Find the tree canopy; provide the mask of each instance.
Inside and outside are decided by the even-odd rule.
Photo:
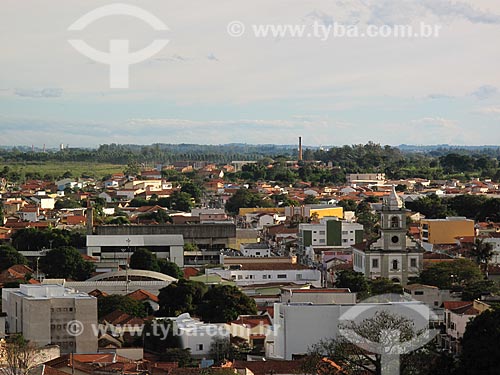
[[[244,188],[240,188],[227,202],[225,207],[228,212],[235,215],[238,214],[240,208],[268,207],[272,206],[272,202],[263,200],[260,194],[256,193]]]
[[[95,265],[83,259],[81,255],[74,247],[60,247],[49,251],[45,256],[40,258],[39,265],[41,270],[45,273],[48,278],[62,278],[78,280],[79,281],[88,279],[95,270]]]
[[[12,266],[18,264],[27,264],[26,258],[20,253],[16,249],[9,245],[0,245],[0,272],[11,267]]]
[[[199,316],[203,321],[212,322],[225,322],[236,319],[238,315],[245,314],[256,314],[257,312],[254,300],[248,297],[236,287],[224,285],[217,285],[209,287],[202,283],[181,279],[178,283],[173,283],[161,290],[159,294],[159,301],[160,309],[158,313],[159,316],[177,316],[182,313],[188,313]]]
[[[198,313],[203,319],[205,321],[213,323],[224,323],[235,319],[240,315],[250,315],[258,313],[254,299],[250,298],[239,289],[237,287],[228,285],[216,285],[211,287],[203,297],[201,303],[198,308]]]
[[[135,300],[128,296],[124,295],[107,295],[109,296],[98,297],[98,318],[100,319],[112,312],[118,310],[133,316],[138,317],[147,317],[147,310],[145,304]]]
[[[129,264],[132,269],[142,270],[146,270],[158,272],[160,269],[156,255],[149,250],[145,248],[137,248],[133,253],[130,258]]]
[[[478,375],[497,374],[500,367],[500,345],[497,344],[500,342],[500,310],[496,310],[483,312],[468,323],[461,343],[462,347],[460,358],[460,374],[467,375]]]
[[[472,261],[465,259],[459,259],[449,262],[438,263],[430,265],[420,273],[419,282],[423,284],[435,286],[441,289],[463,288],[463,286],[476,281],[482,280],[483,277],[477,265]]]
[[[168,261],[169,260],[163,259],[159,259],[158,262],[159,268],[161,273],[168,275],[177,279],[181,279],[184,275],[182,270],[176,263]]]

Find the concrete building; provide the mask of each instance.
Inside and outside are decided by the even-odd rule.
[[[448,217],[445,219],[424,219],[420,221],[420,234],[422,242],[434,245],[449,244],[455,244],[457,237],[475,236],[474,221],[463,217]]]
[[[339,246],[348,247],[363,241],[363,236],[364,230],[363,225],[340,220],[336,217],[327,217],[322,219],[319,224],[299,224],[299,233],[298,235],[299,251],[303,253],[308,246]]]
[[[271,255],[271,251],[269,247],[266,243],[262,243],[256,242],[258,243],[244,243],[240,245],[240,251],[244,257],[270,257]]]
[[[446,301],[444,304],[444,322],[446,330],[446,334],[441,337],[441,343],[444,348],[455,354],[459,353],[461,349],[460,342],[465,332],[467,325],[467,323],[483,312],[491,308],[488,304],[480,301]]]
[[[386,180],[385,173],[360,173],[356,174],[347,174],[347,183],[351,185],[381,185],[385,184]]]
[[[404,293],[413,299],[420,301],[424,303],[428,306],[432,308],[438,308],[443,305],[444,301],[450,301],[455,299],[460,300],[459,296],[455,297],[450,290],[441,290],[437,287],[433,286],[418,284],[412,284],[404,287]]]
[[[252,264],[246,264],[227,266],[220,268],[209,268],[205,270],[206,274],[216,274],[227,280],[231,280],[235,282],[237,286],[241,286],[258,284],[281,283],[310,284],[316,287],[321,287],[321,271],[298,264],[276,263],[259,264],[256,263]]]
[[[125,239],[129,236],[135,235],[146,236],[171,235],[181,235],[185,243],[192,243],[197,245],[203,251],[218,251],[228,248],[230,243],[236,236],[236,226],[232,223],[208,223],[206,224],[144,225],[102,225],[95,228],[97,236],[110,235],[121,236]]]
[[[281,292],[280,299],[282,303],[302,303],[325,304],[356,304],[357,294],[352,292],[347,288],[314,289],[281,288]]]
[[[0,312],[0,339],[4,338],[5,337],[6,329],[6,313],[2,312]]]
[[[406,223],[406,211],[403,207],[403,202],[397,194],[393,185],[390,196],[385,197],[382,205],[380,226],[381,226],[380,238],[374,243],[370,244],[365,242],[353,246],[353,267],[354,271],[363,273],[367,277],[373,279],[381,277],[390,279],[396,283],[407,284],[409,278],[418,276],[423,266],[423,250],[407,236]]]
[[[315,216],[319,219],[326,217],[336,217],[342,219],[343,217],[343,208],[339,206],[334,206],[327,204],[321,204],[319,205],[311,205],[295,206],[291,206],[285,207],[285,217],[290,218],[296,216],[308,218]]]
[[[127,264],[127,260],[137,248],[146,248],[155,254],[159,259],[168,259],[176,263],[182,267],[184,264],[184,240],[182,235],[131,235],[127,236],[119,235],[87,235],[87,255],[94,257],[101,261],[116,261],[123,265]]]
[[[300,303],[280,303],[274,304],[274,347],[269,348],[269,355],[274,358],[291,360],[293,356],[307,354],[310,348],[321,341],[336,338],[339,333],[339,325],[351,319],[358,323],[367,317],[362,311],[386,311],[392,314],[406,317],[414,322],[416,330],[427,328],[429,319],[429,308],[422,303],[409,301],[411,302],[373,303],[353,305]]]
[[[229,332],[224,323],[216,324],[205,323],[191,317],[187,312],[174,318],[167,318],[173,322],[173,329],[177,334],[179,336],[182,349],[190,349],[191,355],[195,358],[199,359],[207,357],[210,353],[212,342],[216,339],[229,341]]]
[[[98,343],[92,327],[97,325],[97,299],[85,293],[78,292],[60,285],[37,285],[21,284],[19,288],[7,288],[2,290],[2,311],[7,314],[7,325],[9,333],[20,333],[28,340],[39,346],[44,346],[50,344],[55,344],[59,346],[62,353],[89,353],[97,351]],[[71,335],[71,328],[81,330],[81,334]],[[78,321],[77,325],[67,326],[71,321]]]

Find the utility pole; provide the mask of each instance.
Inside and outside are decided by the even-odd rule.
[[[126,271],[126,294],[130,293],[129,292],[129,285],[128,270],[129,266],[130,250],[130,242],[131,242],[130,238],[127,238],[126,243],[127,241],[127,252]]]

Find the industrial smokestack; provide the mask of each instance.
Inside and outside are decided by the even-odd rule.
[[[303,160],[302,143],[302,137],[299,137],[299,143],[298,156],[298,160],[301,161]]]
[[[86,216],[86,229],[87,235],[92,235],[93,233],[93,210],[92,203],[88,197],[87,199],[87,203]]]

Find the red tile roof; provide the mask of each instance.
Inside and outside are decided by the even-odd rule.
[[[150,300],[154,302],[159,302],[159,300],[157,296],[145,290],[141,289],[140,289],[128,294],[127,295],[127,296],[137,301],[145,301]]]
[[[252,315],[250,316],[241,316],[237,319],[233,321],[231,321],[231,324],[240,325],[252,328],[258,326],[271,326],[272,324],[271,320],[270,320],[269,316],[265,315]]]
[[[243,369],[247,368],[254,373],[254,375],[281,374],[292,374],[301,373],[305,372],[302,370],[303,362],[295,360],[294,361],[274,360],[267,360],[265,361],[235,361],[232,367],[238,369]]]
[[[471,301],[445,301],[443,304],[445,309],[448,310],[452,311],[458,308],[461,308],[465,306],[471,305],[474,303]]]

